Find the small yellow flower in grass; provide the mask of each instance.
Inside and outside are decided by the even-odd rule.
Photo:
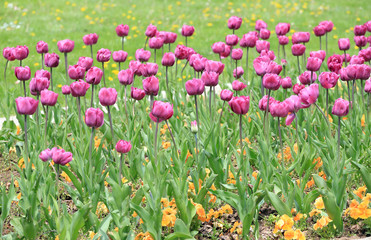
[[[305,240],[306,238],[304,233],[300,231],[302,230],[298,229],[296,231],[295,229],[295,234],[294,239],[301,240]]]
[[[316,224],[313,225],[313,229],[316,230],[321,229],[326,226],[327,226],[329,222],[333,222],[332,221],[328,216],[323,216],[321,219],[317,220]]]
[[[231,229],[230,228],[230,233],[233,233],[236,229],[241,223],[238,221],[236,221]]]
[[[19,183],[16,179],[14,182],[14,185],[17,189],[19,187]]]
[[[79,10],[82,12],[86,11],[86,7],[83,7]]]
[[[58,84],[57,87],[60,88],[62,87],[62,84]]]
[[[290,230],[294,224],[294,222],[293,218],[289,217],[289,216],[285,214],[283,215],[282,215],[280,219],[276,222],[274,231],[272,232],[277,234],[278,230]]]
[[[107,214],[109,211],[106,205],[102,202],[98,202],[97,208],[96,210],[96,214],[97,216],[105,214]]]
[[[69,183],[70,181],[71,183],[71,180],[69,176],[63,171],[61,174],[61,175],[65,180],[65,181]]]
[[[89,231],[89,238],[92,239],[94,238],[95,234],[93,231]]]
[[[169,142],[162,142],[162,146],[164,149],[168,149],[171,145],[171,143]]]
[[[112,72],[113,74],[118,75],[119,71],[117,70],[112,70]]]
[[[363,113],[361,120],[361,126],[364,127],[365,127],[365,116]]]
[[[354,194],[358,196],[358,197],[362,199],[363,198],[365,193],[366,193],[367,189],[365,185],[361,187],[360,187],[356,190],[353,191]]]
[[[209,27],[213,26],[213,24],[211,23],[207,23],[208,28]]]
[[[61,17],[57,16],[59,17],[56,17],[56,20],[59,21],[61,20]]]
[[[336,35],[333,36],[334,39],[338,39],[338,36]]]
[[[20,200],[22,195],[20,192],[17,196],[17,199]]]
[[[113,78],[112,77],[108,77],[109,82],[110,81],[113,81]]]
[[[121,179],[123,184],[129,181],[124,177]]]
[[[317,209],[313,209],[310,213],[309,211],[309,216],[311,217],[315,215],[318,215],[322,213],[322,211]]]
[[[324,203],[322,197],[320,197],[316,199],[314,204],[316,208],[317,209],[323,209],[325,208]]]

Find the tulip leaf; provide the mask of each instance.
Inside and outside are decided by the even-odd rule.
[[[282,215],[286,214],[289,216],[291,216],[291,210],[290,212],[291,206],[287,206],[277,195],[273,193],[268,191],[267,194],[268,197],[273,206],[280,215]]]

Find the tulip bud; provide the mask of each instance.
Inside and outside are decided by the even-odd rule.
[[[116,30],[117,36],[122,37],[128,36],[129,30],[129,26],[127,25],[120,24],[122,25],[118,25],[116,28]]]
[[[108,62],[110,60],[111,52],[109,49],[105,49],[104,48],[100,49],[97,53],[96,58],[98,62]]]
[[[197,133],[198,131],[198,126],[197,121],[192,121],[191,124],[191,132],[193,133]]]
[[[341,98],[338,98],[335,102],[333,107],[332,109],[332,113],[333,115],[342,116],[346,116],[349,112],[349,101],[345,100]]]
[[[116,151],[123,154],[128,153],[131,149],[132,147],[131,142],[122,140],[119,140],[116,145],[115,147]]]
[[[43,41],[39,41],[36,46],[36,49],[37,53],[42,54],[47,53],[48,51],[48,45],[47,43]]]
[[[102,111],[98,108],[88,108],[85,113],[85,122],[88,127],[91,127],[98,128],[102,126],[104,122],[104,115]]]
[[[59,51],[65,53],[72,52],[72,51],[74,48],[74,41],[67,39],[63,40],[57,42],[59,43],[57,43]]]
[[[99,92],[99,100],[101,104],[101,105],[106,106],[110,106],[115,104],[117,100],[117,93],[116,89],[112,88],[101,88]]]
[[[45,89],[41,91],[41,101],[42,105],[50,106],[54,106],[56,103],[58,98],[58,94],[52,91],[50,91],[46,89]]]
[[[15,99],[16,103],[16,107],[18,114],[25,115],[33,115],[35,112],[38,106],[39,101],[34,99],[30,97],[19,97]]]

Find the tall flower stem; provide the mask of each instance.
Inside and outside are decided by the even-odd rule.
[[[286,54],[285,49],[285,45],[282,45],[284,57],[285,61],[286,59]]]
[[[221,121],[224,107],[225,103],[225,101],[223,101],[223,103],[221,111],[219,120],[219,124],[221,124]]]
[[[50,78],[51,89],[53,92],[53,80],[52,67],[50,67],[50,73],[51,77]]]
[[[125,85],[124,92],[124,104],[126,117],[128,118],[127,103],[127,85]],[[134,103],[133,104],[134,106]]]
[[[347,81],[348,95],[348,99],[350,103],[351,101],[350,92],[350,88],[349,81]]]
[[[119,173],[118,180],[120,187],[122,186],[122,182],[121,178],[122,174],[123,157],[123,155],[125,154],[121,153],[120,160]]]
[[[103,76],[104,87],[106,87],[105,74],[104,66],[104,62],[102,62],[102,66]]]
[[[65,107],[66,119],[67,121],[68,115],[68,102],[67,95],[65,95]]]
[[[347,66],[347,62],[346,51],[344,49],[344,56],[345,64],[345,68]]]
[[[144,50],[146,50],[147,43],[149,38],[147,36],[145,42],[144,46]]]
[[[93,107],[93,104],[94,100],[93,102],[94,96],[94,84],[92,84],[92,90],[91,99],[91,103],[90,107]]]
[[[337,148],[338,152],[337,150],[338,154],[338,157],[339,165],[341,164],[340,161],[341,161],[340,156],[340,136],[341,122],[341,118],[339,115],[338,120],[338,137],[337,146],[338,150]]]
[[[352,101],[351,108],[353,109],[354,102],[354,98],[355,86],[355,80],[353,80],[352,91]]]
[[[240,154],[241,158],[240,160],[242,163],[243,155],[243,149],[242,134],[242,114],[240,114],[239,124],[240,130],[239,135],[240,133],[240,148],[241,154],[240,152],[241,156]]]
[[[168,75],[168,66],[165,67],[166,77],[166,85],[168,91],[169,89],[169,87],[168,82],[169,84]]]
[[[110,126],[112,138],[112,144],[114,141],[114,134],[112,120],[110,108],[110,106],[107,106],[108,113],[109,117]]]
[[[119,72],[121,71],[121,62],[118,62]]]
[[[261,76],[261,97],[265,96],[264,95],[264,91],[263,80],[263,76]]]
[[[330,127],[329,121],[322,110],[321,109],[317,104],[318,103],[314,103],[314,104],[319,111],[320,111],[322,115],[325,119],[328,126]]]
[[[92,155],[92,145],[94,137],[94,132],[95,128],[93,126],[92,128],[90,140],[89,147],[89,161],[90,167],[92,172],[91,173],[93,177],[94,169],[93,171]]]
[[[178,60],[176,57],[175,62],[175,80],[177,76],[178,63]]]
[[[25,161],[24,159],[25,164],[28,163],[28,139],[27,135],[28,131],[27,126],[27,115],[23,115],[25,116],[24,119],[25,135],[24,134],[25,148],[25,159],[24,157]]]
[[[132,105],[132,109],[133,119],[135,115],[135,104],[136,100],[134,100]]]
[[[209,112],[211,118],[211,104],[212,92],[212,88],[210,85],[209,96]]]
[[[38,104],[36,111],[36,121],[38,129],[37,127],[38,130],[39,128],[39,106]],[[39,101],[39,99],[40,95],[38,93],[37,95],[37,101]]]
[[[47,142],[46,135],[47,137],[47,133],[48,117],[48,106],[46,106],[45,116],[45,120],[44,133],[44,148],[46,148]]]
[[[80,101],[80,97],[78,97],[77,100],[78,110],[79,118],[80,130],[82,126],[81,113],[81,108]]]
[[[156,125],[155,135],[154,144],[155,160],[155,165],[157,165],[157,136],[158,132],[159,118],[157,118]]]
[[[283,149],[283,145],[281,131],[280,117],[277,118],[278,127],[280,142],[281,156],[282,164],[283,166],[284,160]]]
[[[300,75],[300,65],[299,56],[297,56],[297,60],[298,70],[298,75]]]
[[[67,52],[64,53],[65,63],[65,68],[66,82],[68,78],[68,65]]]
[[[44,62],[43,57],[44,59],[43,53],[41,53],[41,61],[42,69],[44,69]]]
[[[246,67],[245,71],[246,75],[246,80],[248,80],[248,57],[249,47],[247,47],[246,50]]]
[[[200,125],[198,113],[198,108],[197,99],[197,95],[193,96],[195,97],[195,101],[196,115],[196,120],[198,125]]]
[[[91,57],[93,60],[94,62],[93,53],[93,46],[91,44],[90,47]]]
[[[277,50],[277,54],[279,60],[280,58],[280,44],[278,43]]]
[[[122,36],[121,41],[122,50],[124,50],[124,36],[123,38]]]
[[[299,148],[299,140],[298,129],[299,125],[298,127],[298,121],[297,120],[298,116],[295,116],[295,120],[296,130],[296,140],[298,148]]]
[[[176,143],[172,132],[169,124],[167,120],[165,122],[167,126],[171,137],[174,145],[175,149],[177,149]]]
[[[24,96],[26,97],[27,96],[26,89],[26,81],[21,81],[23,82]]]
[[[186,48],[187,46],[187,35],[185,38]]]
[[[263,123],[263,127],[264,133],[265,131],[268,138],[268,126],[266,130],[266,127],[267,123],[266,123],[269,117],[268,115],[269,105],[270,95],[271,91],[269,88],[268,93],[268,95],[266,109],[264,114]]]
[[[326,114],[328,117],[328,106],[329,98],[328,89],[326,89]]]
[[[56,193],[57,191],[58,205],[59,211],[61,210],[61,202],[59,194],[60,191],[58,190],[60,190],[59,185],[60,171],[59,164],[55,164],[56,180],[56,185],[57,189]],[[58,213],[59,216],[59,212]]]
[[[154,96],[152,95],[150,95],[150,111],[152,111],[154,100]]]
[[[20,60],[20,66],[22,66],[22,60]]]
[[[319,36],[319,40],[320,50],[322,50],[322,41],[321,36]]]
[[[5,64],[4,73],[4,79],[6,86],[5,84],[6,88],[5,87],[6,91],[8,89],[8,85],[6,79],[6,72],[8,64],[9,61],[7,60]]]
[[[182,67],[181,76],[183,76],[183,73],[188,63],[188,60],[187,60],[183,68]]]
[[[328,34],[326,31],[326,53],[328,53]]]
[[[195,152],[196,157],[195,158],[197,159],[195,159],[198,164],[198,142],[197,133],[195,133],[195,140],[196,154]]]

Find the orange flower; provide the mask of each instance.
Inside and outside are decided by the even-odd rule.
[[[171,208],[167,208],[163,210],[162,225],[162,226],[173,227],[175,223],[176,220],[176,216],[175,216],[177,212],[175,209]]]
[[[144,233],[140,232],[135,238],[135,240],[153,240],[153,239],[149,232]]]
[[[316,169],[314,170],[318,170],[323,164],[321,157],[317,157],[319,158],[314,159],[312,163],[315,164],[316,164],[314,168]]]
[[[169,207],[169,201],[165,198],[161,198],[161,203],[165,209],[166,208]]]
[[[321,219],[317,220],[316,224],[313,226],[314,230],[316,230],[320,228],[321,229],[326,226],[327,226],[329,222],[333,222],[332,221],[328,216],[323,216]]]
[[[241,223],[238,221],[236,221],[231,229],[230,228],[230,233],[233,233],[236,229]]]
[[[294,218],[294,221],[298,221],[303,218],[304,215],[299,212],[299,214],[298,212]]]
[[[362,199],[367,190],[366,186],[361,186],[363,187],[359,187],[357,190],[353,191],[354,194],[358,196],[358,197]]]
[[[17,124],[16,128],[17,126],[17,130],[16,134],[19,135],[21,131],[20,125],[19,127]]]
[[[275,230],[272,232],[275,233],[279,230],[287,230],[291,229],[294,224],[294,220],[287,215],[286,214],[282,216],[281,217],[275,224]]]
[[[203,222],[205,222],[207,219],[205,212],[205,211],[202,205],[197,203],[194,203],[194,205],[196,208],[196,212],[198,216],[198,219],[202,221]]]
[[[311,217],[315,215],[318,215],[322,213],[322,211],[317,209],[313,209],[309,214],[310,218]]]
[[[308,181],[305,187],[305,189],[313,187],[315,183],[313,177],[312,177],[310,181]]]
[[[65,181],[69,183],[70,181],[71,183],[71,180],[67,174],[63,171],[61,174],[61,175],[65,180]]]
[[[289,239],[294,239],[295,235],[295,234],[294,230],[290,229],[286,231],[285,231],[284,235],[284,239],[291,240]]]
[[[223,213],[229,214],[233,214],[233,210],[229,204],[227,204],[225,205],[220,209],[224,212]]]
[[[304,233],[300,232],[302,231],[298,229],[296,231],[295,229],[295,234],[294,239],[301,240],[305,240],[306,239]]]
[[[320,197],[316,199],[314,204],[317,209],[323,209],[325,208],[324,203],[322,197]]]

